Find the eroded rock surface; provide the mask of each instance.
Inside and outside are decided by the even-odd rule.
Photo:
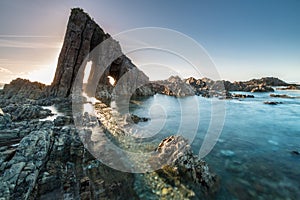
[[[122,54],[121,48],[118,42],[111,38],[109,34],[105,33],[93,19],[81,9],[77,8],[72,10],[67,27],[63,46],[59,58],[55,76],[50,88],[50,93],[52,96],[67,97],[72,93],[72,88],[76,78],[76,76],[80,82],[83,78],[83,71],[77,76],[81,65],[85,65],[88,60],[92,62],[91,70],[86,89],[89,96],[95,96],[99,98],[111,98],[112,88],[109,82],[108,75],[115,79],[116,93],[122,95],[135,94],[135,89],[145,84],[149,81],[149,78],[133,64],[129,58]],[[102,47],[97,47],[99,44],[106,40],[105,49]],[[122,78],[122,83],[118,85],[117,83]],[[87,59],[87,57],[90,52],[92,53]]]

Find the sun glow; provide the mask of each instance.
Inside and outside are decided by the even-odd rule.
[[[51,84],[54,78],[58,60],[59,54],[59,50],[56,55],[51,62],[51,60],[50,60],[40,64],[42,65],[37,65],[35,70],[30,71],[20,76],[23,78],[28,79],[31,81],[36,81],[49,85]]]
[[[109,82],[113,87],[115,83],[115,79],[113,77],[109,76],[108,75]]]

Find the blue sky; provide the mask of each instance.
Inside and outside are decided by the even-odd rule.
[[[300,1],[292,0],[283,1],[269,0],[234,1],[236,0],[220,1],[213,0],[209,1],[150,0],[98,1],[84,0],[64,1],[2,0],[0,4],[0,82],[7,82],[19,76],[50,83],[55,70],[58,55],[63,39],[69,14],[72,7],[82,7],[104,30],[112,35],[129,29],[149,26],[169,28],[183,33],[195,40],[204,47],[213,60],[222,78],[228,80],[246,80],[252,78],[266,76],[275,76],[288,81],[300,82]],[[151,70],[149,76],[154,79],[155,74],[151,74]]]

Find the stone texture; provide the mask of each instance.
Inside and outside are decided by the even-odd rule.
[[[82,9],[77,8],[72,10],[67,27],[63,46],[60,54],[54,79],[50,88],[50,95],[54,96],[65,97],[69,96],[72,92],[72,89],[76,76],[80,82],[84,76],[77,76],[81,65],[89,61],[92,62],[91,70],[86,89],[89,96],[94,96],[96,93],[96,97],[100,98],[111,98],[111,94],[112,88],[108,80],[108,75],[114,78],[117,86],[114,92],[118,95],[131,95],[135,93],[135,89],[145,84],[149,81],[149,78],[132,63],[130,59],[123,55],[119,43],[111,38],[109,34],[105,33]],[[97,47],[102,41],[106,40],[108,44],[104,49],[100,49],[103,47]],[[121,78],[122,76],[122,84],[117,84]],[[85,59],[91,51],[89,58]],[[139,95],[143,92],[139,91]]]
[[[167,178],[168,182],[173,182],[176,186],[176,182],[180,182],[183,184],[187,184],[192,185],[192,191],[194,191],[197,198],[216,193],[219,187],[219,179],[216,174],[212,173],[205,161],[201,160],[195,155],[193,153],[189,144],[187,140],[181,136],[169,136],[162,141],[158,146],[154,154],[153,165],[163,165],[163,169],[158,170],[158,174],[163,177]]]
[[[10,82],[10,84],[6,84],[3,89],[3,93],[6,99],[10,99],[14,101],[23,101],[26,99],[38,99],[44,96],[45,96],[44,91],[44,89],[47,87],[44,84],[36,82],[29,82],[31,81],[24,79],[18,78]]]
[[[156,93],[159,93],[164,94],[170,96],[182,97],[187,96],[192,96],[194,95],[194,91],[192,87],[188,84],[183,81],[180,77],[176,76],[172,76],[165,80],[161,81],[157,81],[153,82],[153,87]]]
[[[45,118],[48,116],[49,116],[53,115],[50,110],[46,109],[43,109],[42,107],[34,105],[28,104],[10,104],[10,105],[3,108],[3,110],[11,115],[11,119],[14,121],[20,121],[36,119]]]
[[[82,9],[77,8],[72,10],[69,19],[65,36],[64,41],[59,57],[56,71],[54,79],[51,85],[50,93],[51,95],[65,97],[70,95],[72,88],[73,83],[76,77],[78,71],[85,58],[92,49],[98,44],[104,40],[108,37],[98,25],[92,20],[88,14],[84,13]]]

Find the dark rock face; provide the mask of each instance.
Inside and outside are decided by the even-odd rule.
[[[92,97],[96,93],[96,97],[101,98],[110,98],[113,87],[109,84],[108,76],[113,77],[116,81],[115,85],[124,74],[129,73],[117,88],[117,93],[122,95],[127,94],[133,94],[135,89],[148,82],[149,78],[132,63],[130,59],[123,55],[119,43],[111,38],[109,34],[105,33],[90,17],[88,14],[84,13],[82,9],[77,8],[72,10],[69,20],[62,49],[58,61],[56,73],[50,89],[50,96],[68,97],[72,92],[72,87],[81,65],[88,61],[92,61],[91,73],[86,87],[88,95]],[[104,50],[96,48],[101,52],[94,53],[86,60],[84,60],[91,51],[106,39],[110,39],[110,44],[108,48]],[[120,55],[118,58],[108,63],[102,60],[109,60],[114,55]],[[146,94],[142,92],[152,93],[153,92],[140,90],[138,94]],[[90,89],[95,87],[95,85],[99,85],[96,90]],[[98,77],[99,73],[103,73],[102,77]]]
[[[85,13],[81,9],[77,8],[78,9],[72,9],[71,15],[69,19],[65,36],[63,46],[61,50],[54,79],[51,85],[50,94],[54,96],[58,96],[65,97],[69,96],[71,92],[73,83],[76,77],[78,71],[85,58],[92,49],[98,44],[110,36],[105,34],[101,28]]]
[[[5,98],[7,99],[11,99],[13,101],[24,101],[24,99],[33,99],[35,100],[41,98],[45,96],[44,91],[46,87],[44,84],[36,82],[31,82],[28,80],[27,80],[19,78],[14,80],[9,84],[6,84],[3,89],[3,93]]]

